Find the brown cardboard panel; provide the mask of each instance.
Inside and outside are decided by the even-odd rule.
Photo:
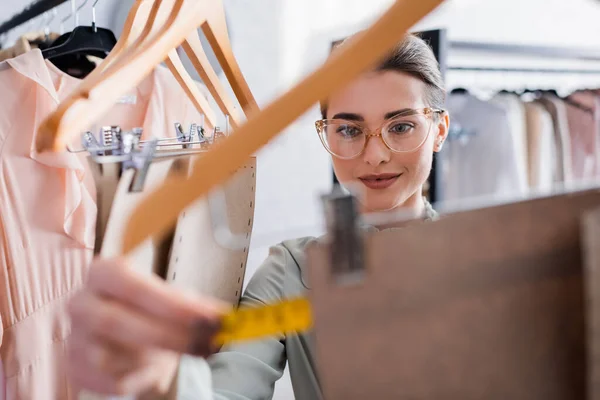
[[[591,190],[452,214],[432,223],[365,234],[366,275],[360,283],[342,286],[331,277],[326,245],[320,242],[308,250],[318,366],[326,399],[503,399],[584,399],[586,390],[586,349],[582,252],[581,218],[583,213],[600,205],[600,190]]]

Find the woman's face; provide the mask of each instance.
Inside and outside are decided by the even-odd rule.
[[[439,114],[431,119],[431,127],[424,143],[414,151],[398,153],[390,150],[379,135],[369,139],[363,152],[356,158],[347,160],[333,157],[334,169],[339,182],[356,194],[363,211],[384,211],[399,207],[422,207],[422,186],[427,180],[431,169],[433,152],[441,150],[441,145],[447,134],[449,120],[447,114],[440,118]],[[426,84],[419,79],[407,74],[393,71],[383,71],[364,74],[340,91],[330,96],[328,100],[327,119],[337,119],[354,120],[375,134],[380,133],[376,131],[396,112],[406,109],[420,109],[429,107],[425,100]]]

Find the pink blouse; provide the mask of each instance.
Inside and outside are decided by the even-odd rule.
[[[40,51],[36,49],[0,64],[0,206],[0,325],[0,358],[7,400],[30,399],[74,399],[76,394],[67,381],[65,366],[66,344],[71,330],[64,306],[71,294],[81,286],[93,251],[97,210],[94,182],[88,167],[85,153],[35,153],[34,146],[38,126],[78,84],[79,80],[64,73],[43,58]],[[101,125],[118,125],[125,129],[143,127],[145,136],[173,136],[176,121],[188,126],[193,122],[200,123],[200,116],[168,70],[160,66],[129,94],[126,101],[119,102],[91,129],[96,135]],[[71,147],[81,148],[77,139]]]

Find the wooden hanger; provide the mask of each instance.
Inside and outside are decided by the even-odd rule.
[[[99,75],[122,56],[125,51],[133,46],[140,44],[146,39],[151,32],[152,24],[148,23],[149,17],[152,13],[155,0],[137,0],[132,6],[126,20],[121,34],[115,46],[103,62],[98,65],[88,76]]]
[[[182,209],[223,182],[252,155],[311,107],[376,63],[385,53],[394,46],[407,30],[443,2],[443,0],[423,0],[416,2],[409,0],[398,0],[374,25],[354,37],[319,69],[307,77],[299,84],[261,112],[255,114],[241,127],[198,160],[189,179],[185,181],[168,180],[141,204],[131,216],[125,235],[124,252],[128,253],[151,235],[163,235],[176,219]]]
[[[221,0],[210,0],[214,3],[219,5],[209,9],[210,14],[207,17],[207,21],[201,25],[202,30],[215,54],[242,108],[247,116],[252,113],[259,110],[258,106],[235,58],[233,52],[229,37],[226,33],[227,29],[224,7]]]
[[[135,49],[142,45],[145,41],[165,23],[168,16],[168,11],[172,9],[174,5],[172,0],[137,0],[133,5],[129,13],[121,35],[116,45],[104,61],[94,69],[90,75],[101,74],[110,67],[117,68],[121,59],[126,55],[128,49]],[[212,130],[216,125],[216,116],[205,97],[201,92],[196,83],[187,72],[176,51],[172,49],[169,53],[165,63],[180,85],[196,109],[205,116],[205,121],[208,129]],[[89,79],[95,79],[94,75]]]
[[[225,15],[222,0],[211,0],[212,7],[206,10],[205,21],[201,24],[201,28],[218,60],[244,112],[247,117],[254,112],[260,110],[234,56],[227,31]],[[188,36],[182,46],[192,63],[211,93],[223,113],[230,116],[231,125],[235,130],[242,122],[233,104],[228,98],[224,88],[206,56],[198,35],[194,32]]]
[[[152,23],[153,28],[152,35],[139,46],[126,48],[116,60],[100,74],[96,74],[83,80],[77,90],[60,104],[56,111],[49,116],[41,125],[36,144],[37,151],[53,150],[58,151],[62,150],[72,137],[85,130],[88,125],[107,112],[118,98],[134,87],[160,63],[169,56],[169,52],[179,46],[190,32],[195,30],[203,21],[204,12],[212,6],[209,1],[175,0],[165,24],[158,24],[159,15],[154,22],[149,17],[148,24]],[[178,63],[171,60],[174,65],[178,67]],[[209,116],[208,110],[204,115]]]

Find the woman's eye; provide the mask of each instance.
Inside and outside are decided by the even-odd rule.
[[[400,123],[397,123],[393,125],[388,129],[390,133],[392,133],[403,134],[408,132],[412,129],[414,128],[413,124],[404,122]]]
[[[361,130],[355,127],[350,126],[346,125],[342,125],[337,128],[336,132],[341,135],[345,137],[354,137],[360,134]]]

